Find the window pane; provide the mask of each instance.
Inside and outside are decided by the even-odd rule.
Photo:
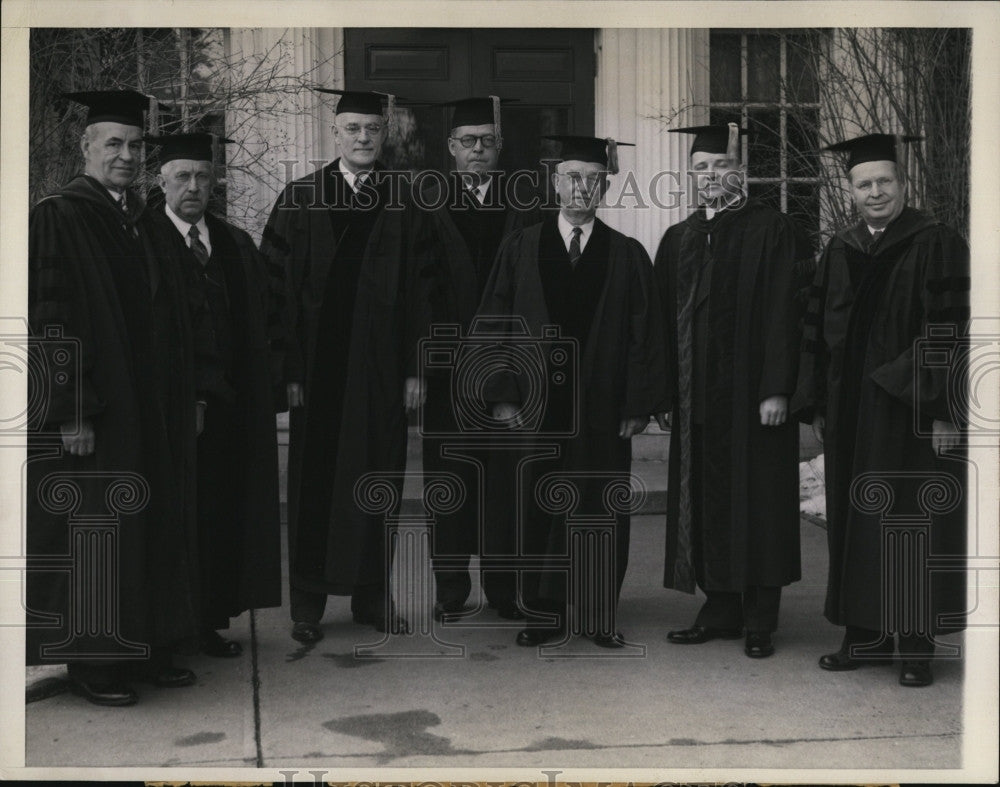
[[[712,107],[710,108],[709,123],[712,125],[725,125],[731,122],[736,122],[739,126],[743,124],[740,109]]]
[[[775,35],[748,35],[748,89],[747,100],[755,102],[775,102],[779,100],[780,61],[779,38]]]
[[[818,49],[822,44],[821,34],[795,34],[786,36],[786,61],[787,65],[786,88],[786,98],[790,103],[818,101]]]
[[[815,242],[819,233],[819,187],[814,184],[788,184],[788,215],[809,233],[810,238]]]
[[[789,177],[818,177],[818,109],[799,108],[789,111],[787,119],[787,152],[788,156],[787,173]]]
[[[751,177],[781,178],[780,163],[780,114],[778,109],[758,110],[749,110],[749,149],[747,166]]]
[[[740,34],[711,33],[710,38],[710,98],[712,102],[737,102],[741,100],[740,52]]]
[[[201,132],[225,136],[225,115],[221,112],[212,112],[204,115],[196,121],[191,129],[192,132]],[[227,215],[227,194],[225,177],[217,181],[210,198],[208,210],[223,217]],[[227,155],[234,145],[218,144],[216,173],[226,173]]]
[[[164,103],[173,105],[182,95],[180,87],[181,75],[180,40],[175,30],[170,28],[158,28],[141,30],[142,40],[141,62],[143,67],[142,80],[145,92],[151,94]]]
[[[223,88],[222,81],[224,77],[225,47],[224,33],[221,28],[191,29],[188,44],[188,98],[211,99]]]
[[[772,183],[759,183],[749,182],[748,187],[749,193],[752,198],[757,199],[779,211],[781,210],[781,205],[780,201],[781,189],[780,184]]]

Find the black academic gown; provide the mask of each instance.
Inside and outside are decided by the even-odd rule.
[[[403,382],[400,256],[389,249],[399,237],[394,224],[384,233],[373,228],[382,221],[389,187],[385,179],[376,187],[366,183],[357,199],[339,171],[339,160],[287,186],[277,202],[263,234],[262,249],[269,260],[286,271],[286,322],[288,334],[285,381],[304,383],[306,407],[291,409],[288,494],[290,579],[292,587],[315,594],[354,594],[363,587],[378,595],[388,580],[384,516],[359,505],[354,485],[367,472],[396,473],[400,479],[392,482],[398,499],[405,462],[406,422],[402,399]],[[389,246],[372,255],[382,240]]]
[[[922,611],[914,616],[929,633],[964,628],[965,576],[967,489],[965,452],[936,456],[929,437],[934,419],[966,425],[964,371],[954,360],[961,357],[968,328],[970,276],[968,247],[958,233],[916,210],[906,207],[873,247],[864,223],[838,233],[828,244],[817,272],[807,315],[799,384],[794,404],[804,422],[825,414],[825,473],[830,561],[825,613],[830,622],[878,631],[900,631],[890,596],[913,600],[927,595]],[[925,539],[925,554],[951,570],[929,570],[921,558],[899,551],[907,539]],[[929,344],[924,338],[931,331],[941,331]],[[916,585],[904,585],[906,574]]]
[[[665,316],[668,375],[673,391],[664,586],[693,593],[696,584],[709,591],[743,592],[748,586],[784,586],[800,578],[798,467],[798,424],[791,418],[782,426],[761,426],[758,405],[772,395],[792,396],[796,385],[800,336],[802,271],[812,263],[807,242],[789,218],[751,199],[706,220],[703,209],[668,229],[659,247],[654,268]],[[693,451],[695,429],[701,431],[700,451]]]
[[[198,284],[184,273],[182,240],[158,229],[144,210],[143,199],[131,191],[127,195],[129,214],[125,218],[103,186],[89,176],[80,176],[35,206],[29,217],[29,318],[40,375],[28,378],[34,432],[28,439],[27,494],[27,550],[32,559],[50,560],[79,553],[81,545],[70,536],[76,522],[89,515],[113,524],[113,553],[100,551],[111,561],[109,569],[92,562],[82,576],[57,567],[27,573],[28,664],[70,661],[98,654],[113,660],[137,643],[162,648],[197,635],[199,612],[195,479],[195,403],[205,359],[212,357],[212,338]],[[70,638],[71,626],[96,625],[94,620],[73,620],[77,581],[86,589],[107,588],[110,577],[116,595],[117,615],[102,649],[95,638]],[[61,448],[58,425],[75,420],[77,413],[92,423],[96,434],[95,453],[84,457],[71,456]],[[44,655],[41,646],[64,644]],[[42,622],[36,615],[62,615]]]
[[[198,509],[203,623],[210,628],[228,628],[230,618],[250,609],[281,606],[280,522],[277,441],[274,417],[282,378],[278,374],[284,340],[280,311],[284,297],[282,272],[268,267],[247,233],[208,213],[205,218],[212,250],[206,267],[189,253],[185,262],[201,280],[210,308],[222,374],[207,394],[204,427],[198,439]],[[177,232],[165,214],[157,217]]]
[[[614,619],[594,623],[601,601],[610,601],[613,614],[627,565],[630,523],[627,488],[631,457],[630,441],[617,437],[622,418],[650,416],[666,407],[666,389],[662,319],[650,261],[642,245],[597,220],[580,262],[572,269],[554,217],[510,236],[501,247],[480,307],[482,316],[517,316],[524,320],[531,337],[541,337],[545,326],[559,326],[559,339],[533,343],[543,351],[545,388],[536,445],[540,453],[554,446],[557,458],[527,461],[522,471],[519,515],[527,554],[543,555],[547,568],[539,575],[524,573],[524,601],[535,610],[560,611],[571,596],[589,633],[607,632]],[[537,378],[524,366],[524,371],[495,374],[486,388],[488,401],[524,404],[537,398]],[[577,571],[571,578],[567,561],[570,553],[602,560],[591,548],[609,534],[567,532],[585,517],[596,517],[613,531],[604,546],[614,545],[614,560],[595,572]],[[559,485],[548,473],[557,473],[568,479],[572,492]],[[554,352],[557,348],[569,352],[569,362]]]
[[[433,553],[438,601],[461,605],[468,597],[472,587],[468,571],[469,556],[485,550],[508,555],[514,540],[510,506],[513,478],[508,463],[490,462],[489,446],[481,440],[464,437],[454,415],[450,375],[424,368],[428,392],[422,415],[424,430],[422,443],[423,469],[429,485],[439,473],[455,473],[466,491],[463,503],[453,511],[436,513],[433,529]],[[427,303],[424,311],[414,310],[435,325],[457,325],[466,336],[503,238],[539,220],[537,210],[516,208],[505,203],[506,178],[498,177],[491,183],[483,205],[469,196],[453,172],[446,195],[442,195],[436,182],[422,196],[422,205],[435,206],[434,210],[416,210],[414,231],[425,265]],[[515,578],[511,572],[484,571],[483,584],[490,605],[509,608],[515,604]],[[443,449],[466,451],[469,461],[446,457]],[[430,325],[417,325],[412,334],[428,337]],[[530,205],[530,195],[523,193],[516,194],[517,205]],[[484,504],[487,483],[493,503]]]

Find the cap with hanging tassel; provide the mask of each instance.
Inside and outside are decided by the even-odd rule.
[[[572,160],[598,164],[605,168],[610,174],[617,174],[619,170],[618,148],[622,146],[635,147],[634,143],[616,141],[612,138],[602,138],[568,135],[547,135],[542,138],[561,143],[560,151],[557,158],[562,161]]]
[[[889,161],[901,166],[900,172],[905,172],[906,151],[905,147],[908,143],[920,141],[924,137],[898,134],[868,134],[824,147],[822,150],[845,153],[847,154],[846,170],[850,171],[854,167],[862,163],[877,161]]]
[[[466,126],[475,126],[492,124],[495,128],[495,136],[501,137],[501,107],[518,100],[508,99],[493,95],[485,97],[472,97],[437,103],[431,106],[446,107],[453,107],[454,111],[450,124],[450,129]]]
[[[694,138],[689,155],[701,152],[720,155],[725,155],[731,160],[741,160],[740,138],[747,135],[747,131],[734,122],[730,122],[724,125],[720,124],[670,129],[669,133],[680,133],[693,134]]]

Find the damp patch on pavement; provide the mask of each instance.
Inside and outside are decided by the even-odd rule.
[[[216,743],[226,738],[226,734],[222,732],[201,732],[178,739],[174,743],[175,746],[186,747]]]

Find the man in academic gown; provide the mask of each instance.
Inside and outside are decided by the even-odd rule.
[[[953,229],[906,205],[905,143],[920,139],[873,133],[826,148],[847,153],[848,179],[860,220],[830,239],[817,271],[807,316],[800,376],[794,407],[824,443],[828,536],[830,556],[825,615],[832,623],[846,627],[841,649],[819,659],[823,670],[852,670],[864,664],[889,664],[897,647],[901,662],[899,681],[904,686],[930,685],[936,635],[964,628],[966,531],[966,460],[960,433],[966,424],[962,360],[968,330],[970,278],[968,245]],[[924,544],[925,555],[952,565],[948,571],[932,571],[918,560],[920,552],[899,549],[909,538]],[[921,338],[932,352],[921,352]]]
[[[29,615],[27,660],[30,665],[68,662],[72,690],[99,705],[131,705],[138,699],[131,682],[138,679],[168,688],[193,684],[192,671],[172,666],[171,648],[197,636],[199,615],[195,482],[195,440],[202,414],[195,367],[206,368],[212,352],[211,332],[196,281],[184,275],[182,243],[155,227],[140,196],[130,188],[137,175],[143,147],[143,112],[150,99],[131,90],[68,94],[89,108],[81,145],[85,172],[35,206],[29,217],[29,321],[42,376],[29,378],[29,399],[39,403],[27,451],[27,540],[29,556],[41,560],[73,554],[74,571],[33,569],[26,580]],[[115,522],[110,533],[99,526]]]
[[[454,164],[444,192],[439,181],[431,182],[412,211],[419,254],[434,264],[423,266],[428,301],[424,310],[411,310],[428,322],[413,329],[414,337],[430,336],[431,324],[460,325],[463,335],[467,334],[502,239],[509,234],[537,221],[536,198],[497,169],[502,143],[500,120],[501,98],[492,96],[467,98],[445,104],[454,107],[448,145]],[[480,465],[446,456],[448,450],[470,449],[455,418],[449,377],[425,368],[426,400],[423,411],[423,468],[430,484],[436,473],[455,473],[465,490],[464,501],[455,511],[435,515],[432,557],[436,588],[435,619],[464,610],[472,588],[468,565],[472,554],[510,554],[514,541],[513,509],[509,504],[513,490],[513,464],[498,454],[486,456],[479,441],[479,450],[471,449]],[[516,571],[483,569],[482,582],[487,602],[504,619],[524,619],[516,604]],[[480,506],[488,483],[493,504]]]
[[[801,312],[798,299],[800,271],[809,261],[809,250],[790,218],[747,197],[737,124],[676,129],[694,135],[689,162],[697,184],[698,211],[667,230],[659,247],[654,268],[665,313],[668,375],[673,391],[664,586],[692,593],[698,585],[707,597],[692,627],[668,632],[668,640],[676,644],[700,644],[717,638],[738,639],[746,633],[744,651],[752,659],[771,656],[782,587],[800,578],[798,466],[798,425],[788,417],[788,404],[796,383]]]
[[[156,157],[164,202],[155,215],[184,241],[189,251],[186,262],[201,282],[210,308],[221,374],[207,393],[204,426],[198,440],[198,522],[202,609],[201,650],[214,657],[240,656],[243,646],[217,633],[245,610],[281,606],[280,522],[275,401],[284,398],[280,368],[283,337],[280,311],[283,300],[283,270],[270,271],[247,233],[206,211],[215,183],[215,147],[230,141],[202,133],[188,133],[146,139],[161,146]]]
[[[617,601],[627,565],[630,523],[627,503],[632,435],[642,431],[654,413],[663,419],[666,391],[661,314],[649,257],[639,243],[605,225],[594,215],[608,185],[608,173],[618,172],[615,142],[587,137],[552,137],[563,144],[553,180],[560,206],[559,214],[510,236],[502,245],[479,310],[483,317],[521,317],[545,359],[545,391],[535,391],[538,381],[527,368],[494,374],[486,391],[497,421],[538,437],[538,446],[554,445],[557,456],[528,463],[521,479],[523,555],[544,559],[543,571],[523,571],[523,603],[539,616],[517,636],[517,644],[528,647],[582,632],[604,647],[623,647],[626,641],[616,626]],[[568,531],[571,517],[576,521],[595,516],[613,532],[586,533],[583,540],[606,547],[588,555],[599,565],[598,571],[565,560],[580,544]],[[558,341],[540,339],[546,326],[557,326]],[[542,415],[532,416],[532,402],[541,395]],[[577,501],[570,511],[559,503],[571,499]],[[575,607],[572,625],[567,616],[569,602]],[[509,346],[525,340],[512,337]],[[560,477],[574,489],[566,491]]]
[[[389,591],[385,530],[382,518],[361,511],[354,496],[354,485],[365,471],[401,471],[405,470],[406,419],[402,401],[404,380],[398,337],[402,335],[398,303],[400,288],[397,259],[389,253],[368,264],[369,243],[379,237],[373,230],[390,196],[391,185],[378,159],[391,109],[383,116],[383,94],[319,89],[340,95],[332,131],[341,157],[313,173],[288,185],[276,203],[263,234],[262,249],[269,261],[285,269],[287,340],[285,370],[290,417],[288,519],[292,637],[301,642],[317,642],[323,635],[319,625],[329,595],[350,595],[353,621],[381,630],[406,630],[406,622],[396,615]]]

